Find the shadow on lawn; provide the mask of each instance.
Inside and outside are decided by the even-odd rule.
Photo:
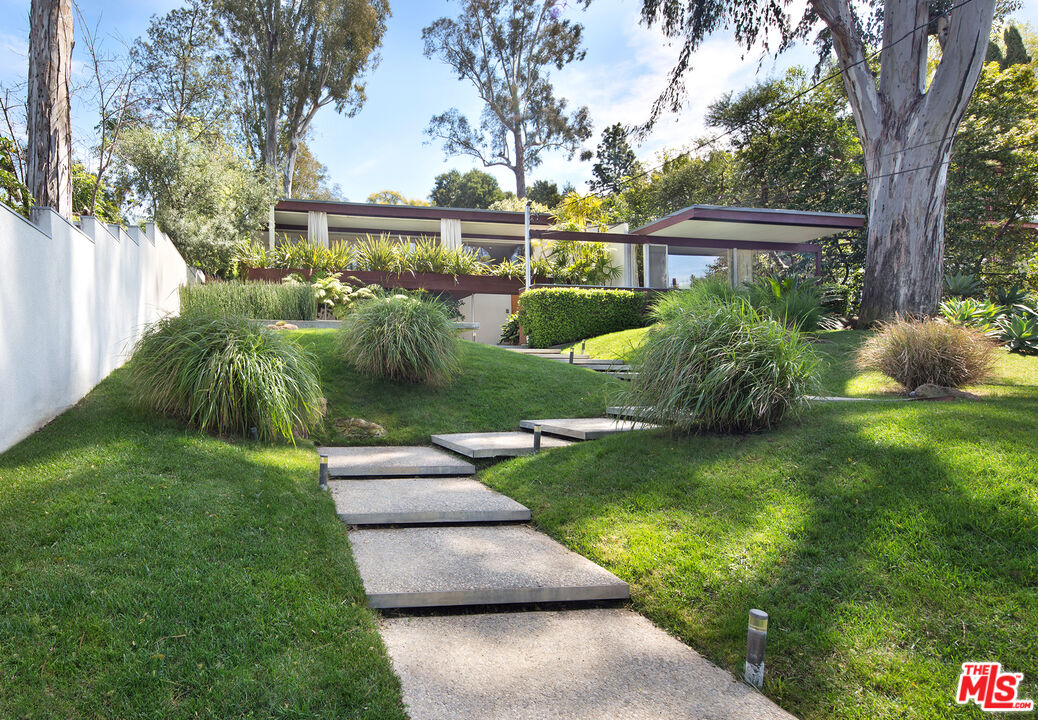
[[[921,409],[831,407],[811,413],[801,425],[758,436],[675,438],[664,435],[618,436],[499,466],[486,474],[489,483],[532,507],[535,522],[631,582],[636,607],[733,672],[741,672],[748,608],[760,607],[772,613],[766,692],[784,706],[803,717],[960,717],[971,712],[954,705],[952,696],[960,663],[989,655],[1016,671],[1028,672],[1038,645],[1033,588],[1038,584],[1038,504],[1024,495],[1038,465],[1038,449],[1021,445],[1020,438],[1038,435],[1038,419],[990,403],[941,410],[941,420]],[[971,445],[975,453],[958,457],[957,450]],[[922,443],[935,425],[941,430]]]

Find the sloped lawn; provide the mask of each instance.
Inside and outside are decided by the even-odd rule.
[[[373,442],[390,445],[429,444],[429,435],[439,433],[489,431],[518,429],[520,420],[538,418],[600,416],[620,381],[586,369],[470,342],[460,342],[459,374],[451,386],[440,387],[373,380],[356,372],[338,356],[336,330],[308,330],[292,332],[318,358],[322,383],[329,403],[325,429],[314,437],[324,444],[358,444]],[[336,425],[347,418],[361,418],[384,426],[387,436],[376,441],[344,435]]]
[[[354,567],[345,527],[336,517],[331,499],[316,488],[317,458],[312,448],[273,447],[220,441],[135,412],[127,404],[127,372],[120,369],[71,411],[0,457],[0,718],[222,718],[404,718],[398,687]]]
[[[480,473],[482,481],[531,507],[535,524],[631,583],[635,607],[721,665],[741,675],[748,609],[756,606],[771,613],[765,693],[804,719],[982,717],[980,710],[954,705],[954,692],[960,663],[970,660],[1000,661],[1009,670],[1026,673],[1024,697],[1038,696],[1038,358],[1001,355],[997,380],[977,389],[988,397],[981,402],[815,404],[800,420],[774,432],[744,436],[672,437],[662,431],[625,434],[496,465]],[[861,334],[845,333],[827,347],[826,385],[831,393],[884,390],[881,379],[857,376],[845,362]]]

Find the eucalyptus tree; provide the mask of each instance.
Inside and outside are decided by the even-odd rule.
[[[291,196],[295,162],[300,145],[320,108],[328,106],[349,117],[358,113],[366,97],[362,76],[376,65],[390,10],[387,0],[222,0],[219,6],[224,35],[234,61],[240,100],[239,110],[242,133],[253,157],[267,167],[280,171],[284,196]]]
[[[809,0],[802,16],[793,16],[787,3],[746,0],[643,0],[642,17],[649,24],[659,24],[668,36],[683,38],[683,46],[667,87],[653,108],[654,120],[664,109],[681,107],[684,95],[682,77],[691,66],[693,53],[713,31],[731,26],[739,43],[748,50],[758,45],[781,52],[800,40],[816,37],[825,56],[834,51],[863,149],[868,201],[867,251],[861,317],[865,322],[898,314],[932,313],[941,295],[947,177],[955,134],[978,79],[988,46],[996,0],[888,0]],[[936,44],[936,67],[927,72],[931,38]],[[771,37],[778,37],[777,45],[769,45]]]
[[[517,197],[526,197],[526,174],[541,163],[544,152],[563,149],[572,157],[592,132],[587,107],[581,107],[567,115],[567,100],[557,97],[550,77],[550,67],[560,68],[585,57],[581,45],[583,26],[562,17],[562,7],[554,0],[462,0],[460,14],[455,18],[441,17],[422,31],[425,56],[438,57],[455,71],[459,79],[472,83],[484,105],[478,127],[454,107],[432,118],[426,133],[442,141],[446,154],[476,157],[485,167],[498,166],[509,168],[515,176]]]
[[[26,153],[26,184],[37,206],[48,206],[66,218],[72,220],[71,126],[70,113],[70,77],[73,40],[73,17],[71,0],[32,0],[30,14],[28,91],[26,109],[27,142]]]

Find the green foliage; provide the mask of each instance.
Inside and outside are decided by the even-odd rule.
[[[367,203],[393,205],[426,206],[430,206],[429,202],[421,199],[413,198],[408,198],[398,191],[388,190],[382,190],[369,195],[366,199]]]
[[[975,328],[989,333],[993,328],[995,321],[1004,314],[1005,308],[986,300],[980,300],[970,297],[954,297],[942,302],[939,307],[939,311],[947,321],[958,325]]]
[[[185,313],[200,314],[212,317],[226,315],[272,320],[314,320],[317,312],[317,302],[310,286],[306,284],[227,281],[212,281],[200,284],[185,285],[180,288],[181,311]]]
[[[996,325],[1000,339],[1009,351],[1027,355],[1038,355],[1038,312],[1022,305],[1018,311],[1001,317],[996,320]]]
[[[649,315],[656,322],[666,323],[683,315],[699,312],[720,304],[728,304],[741,295],[732,288],[726,279],[717,277],[695,280],[689,289],[660,293],[651,304]]]
[[[982,285],[979,279],[974,275],[970,273],[957,272],[959,273],[947,274],[943,280],[943,287],[946,294],[957,297],[973,297],[981,294],[982,290]]]
[[[980,382],[989,377],[994,360],[993,354],[994,344],[987,336],[978,330],[942,321],[899,318],[884,324],[862,344],[858,357],[858,364],[861,369],[876,370],[895,380],[908,392],[924,384],[953,387]]]
[[[488,173],[477,169],[473,169],[463,174],[456,170],[451,170],[436,176],[430,196],[433,206],[442,207],[487,209],[495,202],[502,199],[504,195],[496,178]]]
[[[73,212],[78,215],[83,214],[93,215],[103,222],[120,224],[124,222],[119,206],[119,201],[112,189],[102,182],[98,187],[96,199],[92,202],[96,180],[96,175],[88,171],[81,163],[75,163],[72,168],[73,190]]]
[[[34,202],[28,189],[18,178],[16,163],[19,149],[13,140],[0,135],[0,202],[4,203],[25,217],[28,218]]]
[[[161,131],[142,126],[123,130],[116,151],[121,164],[121,185],[130,192],[129,204],[137,207],[154,221],[172,240],[187,262],[212,275],[232,274],[235,249],[244,240],[248,240],[267,220],[269,207],[275,198],[270,177],[253,169],[236,150],[219,137],[200,138],[193,132],[185,129]]]
[[[524,292],[519,299],[519,311],[520,323],[532,347],[546,347],[644,325],[645,294],[630,291],[569,288],[542,288]]]
[[[752,306],[773,318],[789,328],[795,328],[802,331],[812,331],[817,329],[824,310],[822,303],[822,291],[814,280],[802,280],[792,277],[781,278],[772,276],[759,278],[747,287],[747,296]]]
[[[985,61],[998,63],[999,69],[1003,71],[1015,65],[1025,65],[1030,63],[1032,59],[1028,54],[1019,29],[1013,24],[1004,29],[1003,36],[1005,51],[994,41],[989,42],[988,49]]]
[[[373,377],[413,383],[445,384],[451,381],[457,368],[458,337],[447,306],[433,299],[401,294],[395,294],[362,303],[344,319],[341,331],[341,348],[344,358],[361,373]]]
[[[557,183],[541,179],[534,182],[528,189],[526,198],[532,202],[548,208],[552,208],[556,207],[568,191],[559,192]]]
[[[651,329],[632,360],[639,373],[623,396],[623,405],[647,408],[645,420],[673,427],[682,432],[711,432],[734,433],[751,432],[772,427],[803,403],[804,397],[817,383],[815,370],[818,360],[796,330],[790,330],[743,302],[702,304],[698,312],[669,313],[666,321]]]
[[[1001,286],[995,289],[992,294],[992,301],[997,305],[1009,307],[1019,305],[1035,304],[1035,300],[1026,289],[1017,284],[1009,286]]]
[[[597,162],[592,166],[592,173],[595,179],[590,183],[591,189],[596,192],[605,191],[618,194],[632,178],[643,171],[627,139],[631,130],[618,122],[604,129],[596,153]]]
[[[254,426],[260,438],[268,441],[282,438],[293,442],[296,434],[304,434],[322,420],[324,400],[313,359],[285,334],[268,330],[241,317],[190,313],[167,317],[150,326],[135,347],[132,368],[137,401],[159,413],[180,419],[205,432],[246,437]]]
[[[513,313],[508,315],[507,319],[501,328],[499,343],[503,345],[518,345],[519,343],[521,330],[520,326],[518,313]]]

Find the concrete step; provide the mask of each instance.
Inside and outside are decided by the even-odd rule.
[[[406,608],[552,602],[567,602],[629,598],[628,585],[604,569],[527,526],[457,526],[355,530],[349,533],[355,559],[362,578],[370,608]]]
[[[523,420],[519,423],[521,428],[532,432],[534,425],[541,425],[542,433],[554,435],[580,440],[592,440],[620,432],[657,428],[652,424],[610,417],[608,418],[584,418]]]
[[[319,447],[320,452],[328,454],[329,476],[341,478],[445,476],[474,475],[475,466],[439,449],[424,446],[334,447]]]
[[[486,720],[522,720],[547,717],[556,720],[796,720],[772,702],[632,611],[617,609],[566,610],[388,618],[382,624],[382,632],[394,669],[401,680],[404,701],[413,720],[454,720],[459,717]]]
[[[557,354],[561,351],[557,349],[545,348],[534,348],[513,346],[501,345],[497,345],[498,349],[503,349],[524,354]]]
[[[471,458],[513,457],[534,454],[532,433],[516,431],[508,432],[464,433],[432,435],[430,440],[435,444]],[[548,436],[542,436],[541,443],[542,450],[570,445],[570,441]]]
[[[599,372],[612,374],[619,373],[630,373],[632,369],[631,366],[620,364],[584,364],[579,366]]]
[[[530,512],[526,507],[470,478],[393,478],[385,479],[334,480],[328,483],[339,517],[349,525],[366,525],[496,522],[524,522],[530,520]]]
[[[631,406],[627,407],[617,406],[611,406],[606,408],[606,415],[613,417],[624,418],[640,418],[646,416],[650,408],[643,406]]]

